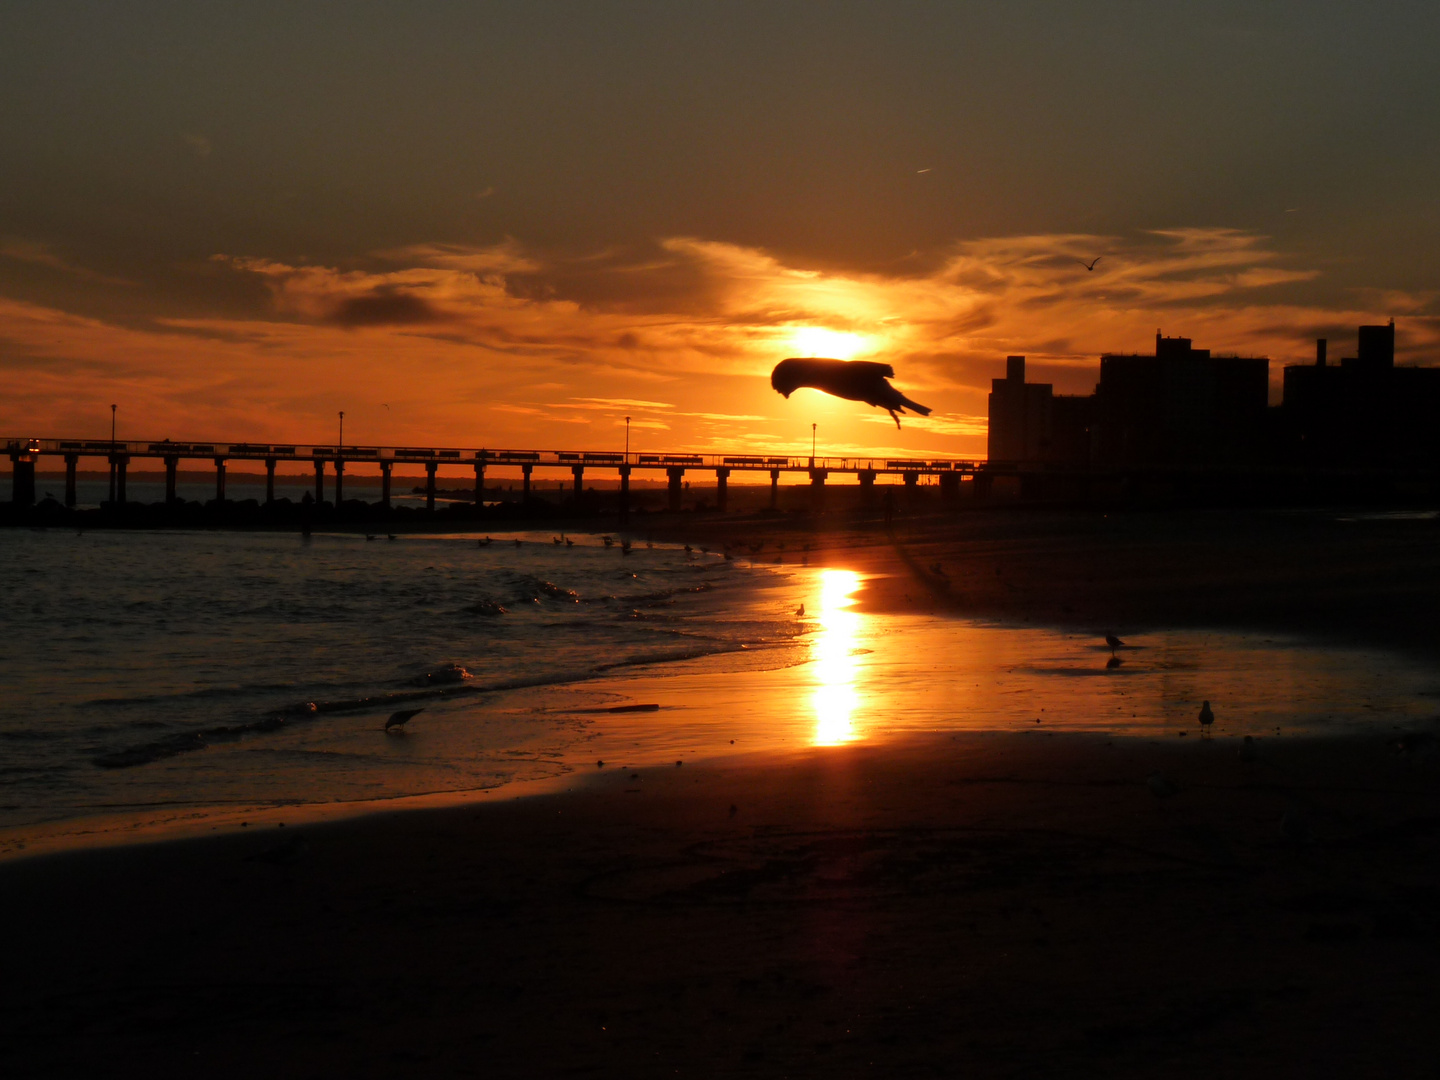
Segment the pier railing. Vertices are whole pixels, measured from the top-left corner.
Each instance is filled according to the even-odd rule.
[[[758,471],[853,473],[865,472],[932,475],[943,473],[973,474],[980,464],[972,460],[944,458],[890,458],[871,455],[838,455],[798,456],[725,453],[573,451],[319,444],[236,442],[177,442],[168,440],[40,439],[7,438],[3,441],[9,457],[108,457],[122,455],[131,459],[214,459],[303,462],[378,462],[467,466],[513,466],[537,468],[616,467],[628,465],[631,469],[666,470],[671,468]]]
[[[678,509],[683,475],[690,470],[714,472],[719,508],[725,507],[728,476],[735,472],[765,472],[770,476],[773,503],[782,473],[804,473],[814,487],[822,488],[830,474],[853,475],[868,489],[880,474],[900,475],[912,487],[923,476],[937,476],[946,492],[957,491],[961,478],[977,476],[982,466],[975,461],[947,458],[891,458],[868,455],[797,456],[735,453],[631,452],[511,449],[240,442],[9,438],[2,440],[13,465],[14,502],[33,504],[35,468],[41,457],[62,457],[66,468],[66,505],[75,506],[77,468],[82,458],[103,457],[110,465],[111,503],[126,502],[126,471],[130,461],[151,459],[165,463],[167,502],[175,502],[178,467],[182,460],[209,460],[215,468],[217,500],[225,500],[226,465],[237,460],[264,463],[267,475],[267,502],[273,502],[275,471],[280,462],[308,462],[315,471],[315,499],[323,499],[326,469],[334,473],[335,500],[342,501],[345,468],[354,465],[378,467],[382,480],[382,503],[389,505],[392,469],[397,465],[424,465],[427,476],[427,505],[434,507],[437,472],[441,466],[474,468],[475,500],[483,500],[486,471],[492,467],[518,467],[524,479],[524,496],[528,497],[534,469],[569,469],[578,495],[586,469],[613,470],[620,476],[621,508],[626,505],[630,477],[633,471],[665,471],[669,484],[671,506]]]

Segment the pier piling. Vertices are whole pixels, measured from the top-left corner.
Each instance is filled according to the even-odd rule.
[[[728,480],[731,470],[727,468],[716,468],[717,487],[716,500],[717,511],[723,512],[727,510],[728,494]]]
[[[66,454],[64,458],[66,469],[65,494],[65,506],[73,509],[77,504],[77,472],[79,456],[75,454]]]
[[[780,473],[780,469],[773,467],[770,471],[770,509],[774,510],[778,509],[778,492]]]
[[[426,510],[433,513],[435,508],[436,490],[436,475],[439,464],[433,460],[425,463],[427,477],[426,482]]]
[[[813,467],[809,470],[811,487],[811,498],[812,508],[817,511],[823,509],[825,500],[825,484],[827,476],[827,470]]]
[[[629,488],[631,469],[630,464],[624,464],[619,467],[620,482],[619,491],[619,504],[618,509],[619,519],[622,524],[628,523],[629,509]]]
[[[525,464],[521,466],[522,474],[522,502],[528,504],[531,496],[531,477],[533,470],[533,465]]]
[[[682,479],[685,472],[684,467],[667,467],[668,485],[668,509],[672,512],[678,512],[681,508]]]
[[[31,506],[35,501],[35,460],[32,455],[21,453],[12,453],[12,498],[15,506]]]
[[[276,458],[265,458],[266,476],[266,495],[265,499],[266,505],[273,505],[275,498],[274,490],[275,484]]]
[[[112,502],[123,508],[127,500],[126,481],[126,475],[129,456],[124,454],[112,454],[111,459],[114,496]]]
[[[860,501],[862,506],[869,506],[873,504],[875,488],[876,472],[872,469],[859,471],[858,476],[860,491]]]
[[[225,485],[226,481],[226,458],[217,456],[214,460],[216,471],[216,502],[222,505],[226,499]]]
[[[380,461],[381,477],[381,504],[388,510],[391,506],[391,484],[393,461]]]
[[[577,506],[579,505],[583,492],[583,483],[584,467],[580,465],[572,466],[572,472],[574,487],[574,498]]]
[[[167,506],[172,506],[177,502],[178,472],[179,457],[174,455],[170,455],[164,458],[165,470],[165,502]]]
[[[318,459],[314,461],[315,479],[315,502],[317,507],[323,504],[324,496],[324,476],[325,466],[323,460]]]
[[[474,494],[475,504],[477,508],[482,507],[484,503],[485,487],[485,475],[486,467],[483,461],[477,461],[474,466],[475,476],[475,487]]]
[[[343,459],[337,457],[334,463],[335,471],[335,504],[338,510],[343,500],[343,491],[344,463]]]

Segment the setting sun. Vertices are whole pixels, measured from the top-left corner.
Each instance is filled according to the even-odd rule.
[[[787,347],[793,350],[795,355],[805,357],[821,357],[846,360],[865,350],[869,340],[861,335],[833,330],[823,327],[805,326],[794,328],[787,340]]]

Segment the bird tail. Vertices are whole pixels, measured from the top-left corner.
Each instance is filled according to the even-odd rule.
[[[922,416],[927,416],[931,414],[932,409],[917,403],[901,394],[899,395],[901,405]]]

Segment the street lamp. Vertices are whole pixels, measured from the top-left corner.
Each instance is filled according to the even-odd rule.
[[[814,461],[816,454],[816,436],[817,424],[812,422],[812,445],[811,464],[814,465]]]
[[[339,411],[339,436],[338,447],[343,450],[343,432],[344,410]]]
[[[110,407],[112,411],[112,438],[111,436],[112,448],[116,440],[116,416],[117,404],[111,404]]]
[[[625,462],[628,464],[630,426],[631,417],[627,415],[625,418],[626,427],[625,448]]]

